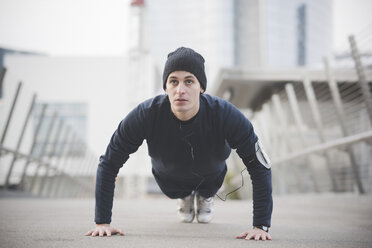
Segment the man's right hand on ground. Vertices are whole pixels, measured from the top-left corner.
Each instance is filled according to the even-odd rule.
[[[85,236],[90,236],[94,237],[98,235],[100,236],[98,237],[102,237],[105,235],[107,235],[109,237],[112,235],[116,234],[120,234],[122,237],[124,234],[124,232],[122,230],[111,227],[110,228],[110,224],[97,224],[95,228],[90,230],[86,233],[85,232]]]

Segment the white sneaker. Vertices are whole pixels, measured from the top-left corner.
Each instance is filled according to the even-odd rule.
[[[184,198],[178,199],[178,203],[179,205],[178,210],[178,214],[180,218],[181,222],[190,223],[193,221],[195,216],[194,201],[195,192],[193,191],[190,195]]]
[[[213,207],[214,203],[213,201],[213,197],[205,198],[197,194],[197,215],[196,213],[197,221],[200,223],[208,223],[212,220],[213,216]]]

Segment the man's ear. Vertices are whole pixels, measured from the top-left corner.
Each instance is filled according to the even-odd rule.
[[[204,93],[204,89],[202,87],[200,90],[200,94],[203,94]]]

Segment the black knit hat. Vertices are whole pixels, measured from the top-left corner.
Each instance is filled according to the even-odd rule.
[[[167,60],[165,64],[163,75],[163,89],[166,90],[166,84],[169,74],[175,71],[186,71],[191,73],[195,75],[204,91],[206,90],[207,82],[204,65],[205,60],[200,54],[189,48],[181,47],[170,53],[169,52]]]

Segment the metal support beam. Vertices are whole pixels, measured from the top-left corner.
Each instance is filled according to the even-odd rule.
[[[35,94],[34,93],[28,112],[26,118],[24,122],[22,130],[16,146],[15,152],[13,154],[13,158],[7,173],[4,187],[7,188],[9,187],[10,179],[15,163],[18,158],[18,157],[17,153],[19,152],[23,139],[25,132],[29,122],[30,117],[35,105],[37,95]]]
[[[4,67],[1,68],[0,79],[0,98],[2,98],[3,90],[3,83],[6,73],[7,69]]]
[[[62,121],[64,120],[60,119],[58,120],[58,124],[53,141],[51,150],[48,155],[48,160],[51,161],[53,157],[57,156],[56,155],[56,149],[57,145],[60,140],[64,122]],[[38,195],[42,195],[44,189],[45,183],[46,180],[52,167],[51,164],[48,166],[47,166],[44,174],[41,179],[40,184]]]
[[[270,102],[263,104],[263,115],[261,121],[268,125],[267,130],[268,137],[267,144],[270,144],[270,155],[274,157],[280,154],[279,134],[281,130],[278,130],[277,123],[276,118],[275,120],[271,109]],[[272,172],[273,179],[273,183],[275,183],[275,188],[278,194],[285,194],[289,191],[287,186],[288,180],[286,180],[285,165],[281,164],[278,164],[274,167],[272,167],[273,173]]]
[[[328,58],[324,58],[323,60],[328,83],[332,97],[333,102],[335,106],[336,114],[344,137],[349,135],[347,128],[345,115],[343,110],[343,106],[342,102],[337,83],[334,78],[331,71],[329,64]]]
[[[55,190],[53,195],[58,197],[62,186],[62,191],[63,189],[63,185],[65,184],[64,179],[67,180],[67,178],[65,175],[66,168],[70,162],[71,156],[70,156],[74,145],[77,139],[76,135],[75,133],[71,133],[72,135],[70,136],[71,140],[69,140],[69,146],[65,151],[64,157],[65,157],[64,161],[60,165],[59,170],[58,168],[59,173],[56,182]]]
[[[367,81],[363,67],[361,61],[359,52],[356,43],[355,39],[353,35],[352,35],[350,36],[349,37],[349,41],[351,49],[351,53],[355,64],[355,67],[358,78],[358,83],[361,89],[362,89],[362,93],[368,112],[370,123],[372,126],[372,97]]]
[[[62,168],[62,164],[63,166],[62,161],[66,158],[68,149],[67,148],[71,138],[72,138],[71,133],[71,129],[68,125],[65,130],[64,137],[64,139],[60,148],[57,161],[56,162],[54,169],[55,174],[53,179],[48,187],[47,186],[47,191],[46,195],[50,197],[56,196],[55,191],[55,189],[59,180],[60,180],[59,175]]]
[[[54,127],[57,114],[55,111],[54,113],[48,127],[47,131],[46,136],[43,141],[43,145],[41,149],[41,152],[39,156],[40,161],[44,161],[44,158],[48,148],[48,146],[50,142],[52,132]],[[30,188],[29,188],[31,192],[33,191],[37,180],[39,171],[41,168],[43,164],[44,163],[38,163],[38,164],[34,173],[31,180]]]
[[[25,164],[23,170],[20,183],[20,187],[24,187],[26,174],[27,172],[28,167],[31,162],[31,158],[33,155],[34,151],[40,132],[42,123],[43,123],[45,115],[46,110],[48,105],[43,103],[41,113],[39,117],[37,125],[35,131],[32,144],[29,152],[29,156],[28,156]]]
[[[75,139],[73,140],[74,142],[70,144],[69,156],[63,169],[63,171],[62,175],[66,175],[65,180],[61,181],[60,187],[62,191],[61,192],[61,197],[65,197],[68,196],[71,191],[72,190],[68,190],[71,189],[74,185],[75,180],[70,180],[73,179],[73,172],[75,168],[73,168],[77,158],[75,157],[74,153],[77,148],[81,142],[77,137],[75,133]]]
[[[308,146],[305,136],[304,131],[304,125],[299,107],[299,103],[298,103],[294,88],[292,84],[288,83],[289,84],[286,84],[285,88],[289,102],[295,122],[300,138],[301,144],[304,148]],[[315,192],[319,192],[319,188],[316,179],[315,174],[311,167],[311,163],[309,155],[305,157],[305,162],[306,166],[309,171],[311,180],[312,180],[313,185],[314,189]]]
[[[306,95],[309,102],[310,107],[312,114],[317,130],[321,143],[324,143],[326,140],[323,130],[323,125],[320,114],[319,109],[315,95],[314,89],[313,88],[311,82],[308,77],[305,76],[303,83]],[[327,168],[329,176],[331,180],[332,190],[336,192],[338,191],[338,188],[336,179],[331,166],[332,162],[331,155],[327,150],[325,154]]]
[[[3,132],[0,142],[0,145],[3,145],[5,140],[5,138],[7,134],[8,128],[12,118],[14,111],[18,98],[22,86],[22,82],[19,82],[13,100],[8,116]]]
[[[287,126],[288,126],[280,99],[278,95],[274,94],[272,97],[272,102],[273,100],[275,110],[279,118],[280,125],[283,129],[282,130],[282,137],[281,137],[284,141],[285,145],[286,145],[289,152],[293,152],[294,149],[291,145],[288,137],[289,137],[287,130]],[[304,187],[301,178],[301,174],[298,170],[296,166],[293,171],[296,177],[298,187],[300,192],[304,192]]]
[[[347,127],[345,115],[343,110],[343,106],[340,94],[339,93],[337,82],[335,81],[330,68],[328,60],[325,57],[324,62],[325,68],[330,89],[333,101],[335,105],[338,121],[341,127],[343,137],[349,136],[349,133]],[[352,149],[353,148],[349,146],[345,149],[349,155],[350,160],[355,182],[357,185],[358,189],[361,194],[365,193],[364,185],[363,185],[359,170],[359,168],[355,154]]]

